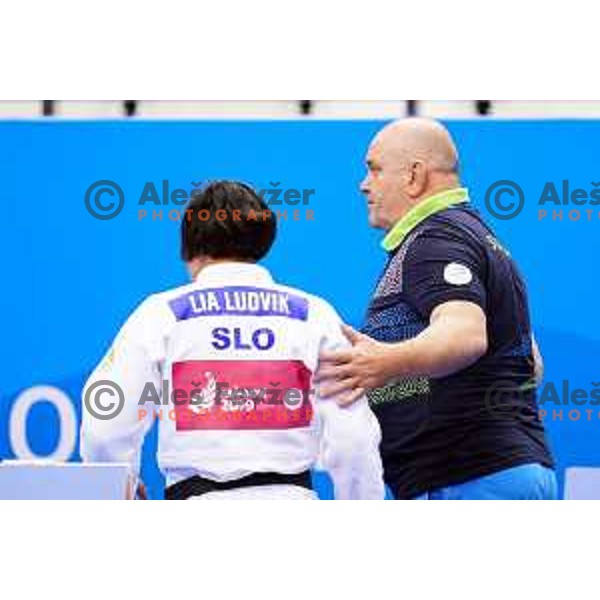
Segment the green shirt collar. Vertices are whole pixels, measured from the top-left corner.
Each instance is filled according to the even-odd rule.
[[[398,248],[407,235],[419,224],[430,216],[448,208],[453,205],[470,201],[467,188],[454,188],[456,189],[447,190],[429,197],[424,200],[414,207],[390,229],[381,244],[385,251],[390,252]]]

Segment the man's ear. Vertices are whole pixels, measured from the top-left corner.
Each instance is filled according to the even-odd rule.
[[[418,198],[422,196],[427,188],[428,180],[428,167],[422,160],[416,160],[413,164],[411,170],[410,190],[413,197]]]

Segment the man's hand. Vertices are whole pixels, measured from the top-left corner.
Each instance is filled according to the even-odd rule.
[[[319,393],[322,398],[337,396],[336,400],[339,405],[345,406],[354,402],[364,394],[366,390],[384,385],[389,377],[387,370],[388,362],[388,345],[377,341],[347,325],[342,325],[342,331],[347,339],[352,343],[352,348],[335,351],[325,351],[320,354],[320,366],[315,377],[315,383],[319,384]]]
[[[421,376],[432,378],[442,378],[466,368],[481,358],[487,351],[487,324],[484,312],[478,305],[467,301],[449,301],[437,306],[431,313],[429,326],[414,338],[396,343],[382,343],[356,331],[349,326],[343,325],[342,330],[353,346],[346,350],[323,352],[320,357],[320,367],[315,378],[315,382],[327,382],[319,387],[321,397],[337,396],[336,401],[342,406],[350,404],[358,399],[366,390],[382,386],[394,378]]]

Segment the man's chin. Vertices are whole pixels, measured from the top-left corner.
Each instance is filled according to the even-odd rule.
[[[371,213],[369,213],[368,218],[369,227],[377,229],[381,229],[385,228],[384,224],[381,221],[377,216]]]

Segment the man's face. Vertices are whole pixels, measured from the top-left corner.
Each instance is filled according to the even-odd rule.
[[[367,173],[360,186],[361,192],[366,196],[368,204],[368,216],[370,227],[388,230],[410,209],[410,198],[407,194],[407,187],[411,182],[411,173],[404,162],[397,156],[385,151],[384,145],[376,139],[369,148],[366,159]]]

